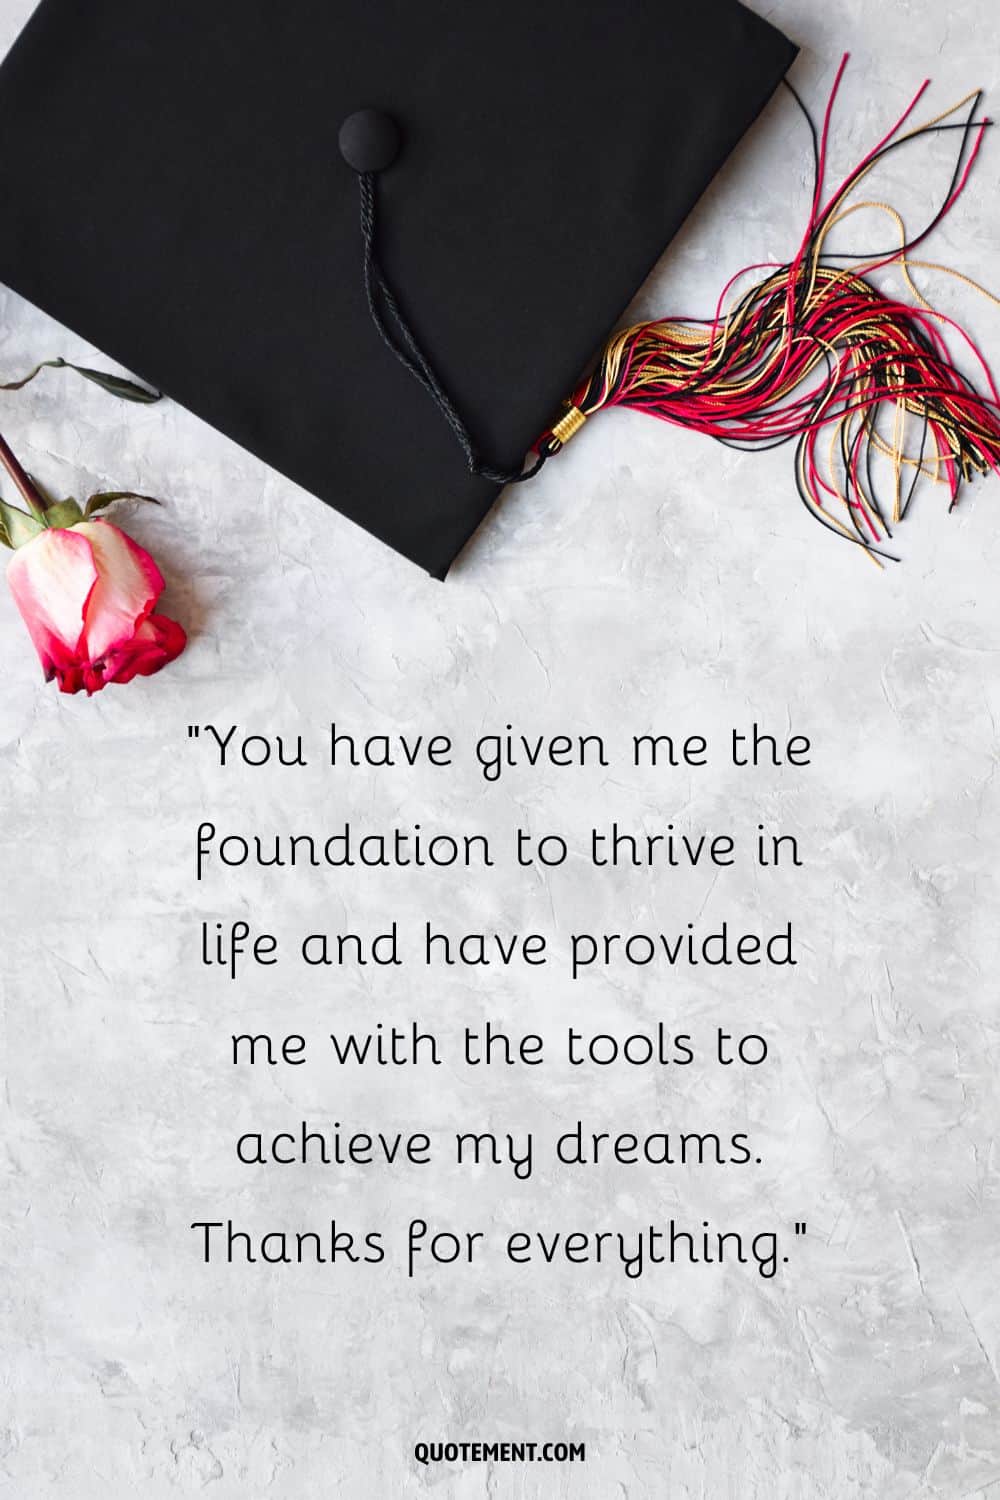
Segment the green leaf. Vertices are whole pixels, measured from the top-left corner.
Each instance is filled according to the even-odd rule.
[[[0,519],[7,540],[6,544],[15,549],[24,545],[42,533],[45,528],[44,523],[27,513],[0,500]]]
[[[26,377],[0,385],[0,391],[16,391],[22,389],[32,381],[45,369],[70,369],[95,384],[108,393],[124,400],[139,404],[155,404],[162,399],[161,393],[151,390],[123,377],[86,367],[78,366],[59,357],[39,363]]]
[[[13,550],[13,544],[11,540],[5,523],[0,519],[0,545]]]
[[[139,404],[156,404],[163,398],[161,393],[148,389],[122,377],[88,368],[69,364],[70,368],[108,393],[121,399]]]
[[[101,511],[120,501],[135,500],[160,505],[162,502],[154,497],[129,491],[105,492],[92,495],[87,501],[85,509],[85,517],[89,518]]]
[[[77,502],[73,498],[47,506],[45,513],[45,523],[48,528],[55,529],[68,529],[84,519],[82,510]]]
[[[39,364],[26,376],[20,379],[7,383],[0,384],[0,390],[7,391],[16,391],[22,389],[30,383],[46,368],[65,368],[65,361],[57,358],[52,360],[44,361]]]

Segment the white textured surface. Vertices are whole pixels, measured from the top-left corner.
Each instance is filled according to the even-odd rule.
[[[926,493],[903,536],[907,564],[884,575],[819,532],[794,499],[788,453],[742,458],[623,415],[602,419],[533,485],[505,501],[446,587],[435,584],[175,407],[134,410],[55,376],[4,402],[3,427],[32,471],[65,494],[113,484],[169,494],[170,509],[128,519],[169,576],[168,606],[192,631],[189,653],[162,677],[86,701],[45,690],[9,598],[1,593],[4,892],[1,1491],[19,1500],[286,1496],[578,1497],[594,1500],[956,1500],[1000,1494],[997,1092],[1000,620],[997,484],[978,484],[955,517]],[[198,904],[219,917],[250,913],[277,932],[435,918],[461,928],[659,927],[693,918],[793,916],[806,940],[794,977],[616,975],[573,988],[555,976],[265,974],[233,989],[194,965]],[[623,823],[752,829],[760,817],[799,831],[810,864],[795,878],[728,874],[600,880],[578,861],[543,882],[503,869],[483,879],[217,877],[198,894],[191,877],[191,829],[203,815],[228,828],[407,824],[577,829],[614,812]],[[674,1213],[733,1226],[810,1226],[773,1283],[740,1269],[659,1271],[634,1284],[614,1270],[446,1272],[408,1284],[398,1270],[201,1267],[187,1223],[230,1216],[255,1227],[399,1227],[418,1214],[442,1224],[630,1228]],[[322,771],[220,775],[184,735],[189,721],[313,733],[331,719],[362,732],[604,731],[615,747],[649,728],[713,734],[753,718],[813,735],[816,766],[798,777],[548,772],[487,789],[467,770],[350,779]],[[487,1016],[521,1028],[745,1025],[772,1038],[774,1063],[729,1085],[717,1072],[571,1078],[557,1067],[514,1078],[441,1070],[339,1079],[321,1063],[268,1078],[228,1066],[230,1033],[266,1025],[318,1036],[349,1021],[418,1019],[446,1036]],[[543,1139],[580,1117],[598,1129],[751,1129],[761,1169],[542,1171],[524,1185],[502,1172],[240,1168],[231,1159],[235,1131],[303,1120],[398,1127],[537,1128]],[[769,12],[807,47],[796,78],[818,104],[845,44],[856,53],[840,117],[835,162],[848,167],[929,71],[943,105],[978,82],[995,88],[1000,61],[990,0],[780,1]],[[795,108],[779,99],[640,298],[642,312],[708,307],[729,269],[788,252],[804,212],[808,154]],[[416,1438],[585,1439],[586,1467],[419,1470],[409,1455]],[[933,245],[933,257],[996,280],[1000,147],[991,141],[971,194]],[[40,355],[93,353],[13,296],[3,295],[0,369],[15,374]],[[920,219],[949,176],[943,147],[895,168],[890,191]],[[1000,315],[945,284],[934,291],[1000,351]],[[12,40],[31,3],[0,0],[0,44]]]

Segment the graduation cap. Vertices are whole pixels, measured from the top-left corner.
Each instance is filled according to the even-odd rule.
[[[879,434],[877,413],[888,400],[922,425],[924,442],[914,468],[958,487],[973,470],[996,466],[1000,443],[996,409],[952,368],[937,325],[881,297],[854,261],[846,270],[827,257],[827,237],[856,181],[828,200],[823,189],[828,122],[816,135],[816,195],[799,254],[703,322],[661,320],[607,336],[707,185],[784,78],[797,48],[736,0],[507,0],[473,5],[464,0],[299,0],[285,7],[266,0],[43,0],[0,71],[0,279],[250,450],[435,575],[442,578],[505,484],[527,480],[604,407],[627,405],[740,446],[798,441],[798,486],[822,520],[874,552],[891,525],[861,455],[886,450],[900,475],[908,459]],[[833,423],[839,449],[835,489],[818,456],[819,435]],[[982,140],[975,102],[961,133],[965,174]],[[827,514],[830,496],[844,503],[842,519]]]

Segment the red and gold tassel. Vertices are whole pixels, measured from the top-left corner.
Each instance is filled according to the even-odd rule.
[[[843,60],[820,131],[810,121],[815,147],[815,187],[809,224],[792,263],[750,267],[731,280],[710,320],[664,319],[638,324],[616,333],[537,451],[547,456],[562,447],[597,411],[616,406],[631,408],[739,448],[766,448],[796,441],[796,478],[802,499],[819,521],[880,559],[893,523],[902,519],[921,478],[947,485],[952,505],[971,476],[1000,470],[1000,395],[985,360],[957,323],[930,308],[912,281],[912,252],[951,209],[968,182],[990,121],[976,119],[982,94],[973,94],[942,115],[913,130],[904,130],[930,83],[924,84],[901,119],[827,200],[825,190],[831,121],[847,59]],[[889,153],[923,136],[956,131],[962,146],[947,200],[929,228],[909,242],[900,216],[887,204],[850,202],[862,182]],[[863,208],[876,208],[891,218],[900,237],[899,248],[878,256],[847,256],[828,249],[832,229]],[[870,278],[892,264],[901,268],[916,305],[901,302],[881,291]],[[949,351],[948,335],[960,338],[974,359],[982,389],[958,370]],[[880,499],[876,471],[878,458],[888,462],[892,494]],[[748,274],[768,273],[737,298],[733,291]]]

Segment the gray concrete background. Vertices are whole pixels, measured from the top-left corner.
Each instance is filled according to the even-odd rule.
[[[67,494],[113,484],[169,495],[170,508],[127,518],[168,574],[167,608],[192,630],[188,655],[161,677],[87,702],[46,691],[6,590],[1,592],[4,914],[0,1491],[22,1500],[111,1500],[208,1493],[220,1500],[420,1495],[507,1500],[962,1500],[999,1494],[996,1013],[1000,604],[997,483],[977,484],[954,517],[926,490],[902,536],[906,565],[883,574],[820,532],[795,499],[788,453],[741,457],[626,415],[602,418],[535,484],[506,500],[446,587],[435,584],[177,408],[130,409],[55,377],[4,403],[4,428],[33,472]],[[277,932],[437,920],[456,930],[540,928],[561,948],[577,928],[669,929],[697,916],[751,926],[793,918],[803,938],[793,975],[612,973],[573,987],[558,973],[256,974],[234,988],[197,968],[194,944],[202,915],[251,918]],[[228,829],[410,824],[475,828],[503,840],[515,824],[581,834],[610,815],[626,824],[752,831],[759,820],[800,833],[808,864],[802,871],[597,875],[578,858],[554,872],[295,877],[233,871],[194,887],[190,834],[203,816]],[[440,1226],[628,1229],[669,1218],[808,1233],[770,1283],[746,1267],[662,1269],[631,1283],[614,1267],[515,1271],[495,1256],[475,1270],[406,1277],[394,1268],[202,1267],[188,1222],[228,1216],[259,1231],[329,1221],[396,1233],[418,1214]],[[220,773],[184,733],[193,721],[317,735],[330,720],[363,733],[600,731],[616,750],[647,729],[721,735],[753,720],[813,736],[816,762],[807,774],[534,772],[486,789],[466,760],[451,774]],[[732,1080],[707,1067],[669,1073],[480,1075],[461,1068],[341,1076],[322,1060],[265,1076],[228,1066],[231,1032],[266,1026],[320,1037],[337,1025],[417,1019],[447,1039],[487,1018],[556,1035],[571,1022],[601,1029],[764,1030],[774,1050],[767,1068]],[[759,1169],[541,1169],[523,1185],[501,1171],[240,1168],[231,1155],[235,1133],[305,1120],[354,1128],[535,1128],[542,1143],[580,1118],[595,1130],[747,1128],[764,1163]],[[855,53],[838,121],[834,165],[851,166],[929,72],[942,107],[981,82],[998,96],[995,8],[984,0],[780,1],[768,11],[805,45],[796,81],[818,107],[845,46]],[[637,301],[640,313],[709,308],[731,269],[789,253],[806,211],[807,145],[794,106],[778,99]],[[1000,148],[992,139],[972,189],[930,254],[996,284]],[[418,1468],[409,1454],[416,1439],[585,1440],[586,1466]],[[13,376],[41,355],[95,353],[15,297],[0,296],[0,369]],[[920,162],[897,158],[884,193],[919,221],[948,180],[947,149],[929,146]],[[1000,313],[940,278],[923,276],[934,297],[1000,352]],[[0,46],[14,39],[30,0],[0,0]]]

